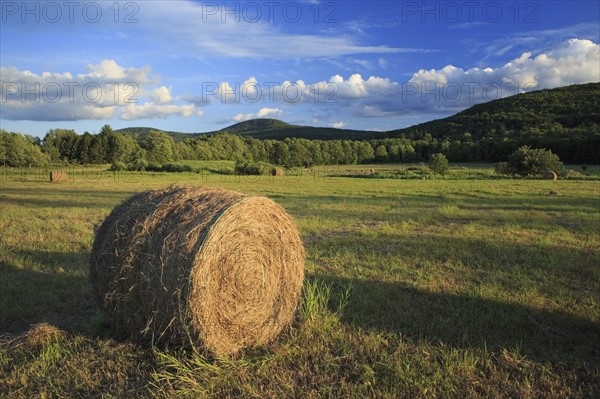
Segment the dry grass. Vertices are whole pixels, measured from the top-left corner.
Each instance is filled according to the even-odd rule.
[[[160,345],[175,347],[191,347],[220,355],[233,354],[244,348],[263,344],[272,340],[290,323],[297,306],[304,278],[304,249],[293,221],[284,209],[265,197],[246,196],[236,192],[214,189],[171,187],[166,189],[148,191],[132,196],[114,209],[98,230],[92,251],[90,277],[101,306],[109,315],[113,325],[127,335]]]
[[[56,340],[63,337],[67,334],[60,329],[48,323],[39,323],[34,325],[28,330],[20,335],[14,336],[7,335],[1,338],[0,339],[0,346],[8,352],[13,352],[22,349],[31,350],[34,348],[44,344],[51,340]]]

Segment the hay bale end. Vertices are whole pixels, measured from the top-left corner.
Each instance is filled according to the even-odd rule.
[[[274,176],[283,176],[284,174],[284,170],[281,168],[273,168],[271,171],[271,175]]]
[[[97,299],[118,331],[137,340],[172,347],[189,347],[219,355],[233,354],[244,348],[264,344],[274,339],[291,322],[299,301],[304,278],[304,249],[294,222],[284,209],[268,198],[250,196],[218,189],[171,187],[163,190],[152,190],[137,194],[115,207],[97,231],[91,254],[90,277]]]
[[[62,183],[67,181],[67,175],[65,171],[61,170],[51,170],[49,175],[50,179],[50,182],[55,183]]]
[[[544,171],[543,178],[546,180],[557,180],[558,178],[557,174],[553,171],[546,171],[545,173]]]

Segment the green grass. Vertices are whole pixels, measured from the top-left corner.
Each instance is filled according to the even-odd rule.
[[[497,398],[598,397],[600,393],[600,183],[596,181],[490,180],[463,178],[428,180],[373,179],[330,177],[341,169],[372,169],[362,166],[320,167],[302,176],[236,176],[207,173],[107,173],[104,167],[69,170],[69,183],[49,184],[44,171],[0,170],[0,397],[274,397]],[[118,202],[134,192],[175,183],[216,186],[272,197],[295,217],[307,251],[307,275],[302,304],[293,325],[269,346],[248,350],[234,359],[214,359],[186,353],[148,348],[116,339],[93,300],[88,279],[88,259],[94,228]],[[14,341],[33,324],[44,322],[59,327],[64,333],[15,346]],[[598,167],[590,167],[589,174],[597,174]]]

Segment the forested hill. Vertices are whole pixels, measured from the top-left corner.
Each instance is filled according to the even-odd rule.
[[[406,128],[386,132],[386,137],[402,137],[417,138],[427,133],[437,139],[461,139],[466,132],[475,139],[498,137],[507,137],[534,138],[547,135],[558,136],[571,133],[580,134],[599,132],[600,124],[600,82],[535,91],[521,94],[476,105],[447,118],[432,121]]]
[[[393,161],[426,160],[432,152],[443,152],[451,161],[496,161],[506,159],[508,155],[522,145],[549,149],[566,162],[600,164],[600,82],[525,93],[473,106],[451,117],[424,123],[407,128],[384,132],[365,131],[291,125],[275,119],[258,119],[242,122],[214,132],[189,134],[173,132],[165,132],[179,142],[204,139],[227,132],[246,141],[253,139],[286,141],[312,139],[320,142],[343,140],[368,141],[374,150],[383,145],[388,154],[379,158]],[[151,128],[131,128],[120,130],[136,136],[138,140],[150,132]]]
[[[219,130],[201,133],[185,133],[169,131],[163,131],[172,137],[177,141],[189,138],[197,137],[203,135],[212,135],[222,133],[236,134],[242,136],[260,139],[265,139],[282,140],[286,138],[298,138],[328,140],[361,140],[370,139],[383,136],[381,132],[331,128],[327,127],[317,127],[297,125],[292,125],[276,119],[262,118],[240,122]],[[117,132],[130,134],[137,137],[149,134],[152,130],[159,131],[163,130],[146,127],[132,127],[117,130]]]
[[[255,119],[238,123],[220,130],[202,133],[185,133],[165,131],[176,140],[207,134],[214,134],[226,132],[254,138],[282,140],[286,138],[298,138],[328,140],[356,140],[390,138],[402,138],[419,139],[427,135],[440,140],[472,140],[476,141],[493,138],[527,140],[531,139],[535,141],[544,137],[549,138],[581,139],[600,132],[600,82],[529,92],[476,105],[449,117],[424,123],[407,128],[383,132],[292,125],[276,119]],[[137,136],[147,134],[152,130],[158,129],[135,127],[117,130]]]

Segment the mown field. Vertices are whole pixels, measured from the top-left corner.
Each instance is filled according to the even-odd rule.
[[[331,177],[338,169],[317,168],[305,176],[259,177],[188,173],[107,173],[101,168],[70,169],[67,184],[48,184],[44,171],[3,169],[0,174],[0,397],[20,398],[41,397],[102,397],[337,398],[600,398],[600,180],[491,180],[468,178],[412,180]],[[88,259],[95,228],[115,205],[134,192],[175,183],[221,187],[268,196],[286,208],[296,220],[307,251],[307,276],[301,308],[292,326],[275,343],[247,351],[235,358],[206,358],[188,353],[143,347],[115,336],[94,302],[88,278]]]

